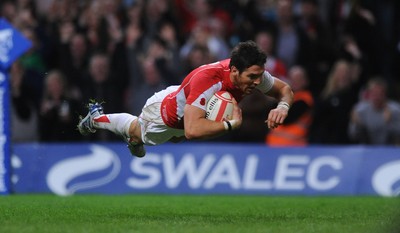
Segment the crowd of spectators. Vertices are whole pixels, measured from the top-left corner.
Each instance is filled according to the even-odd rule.
[[[12,102],[12,140],[16,142],[27,141],[55,141],[116,140],[113,135],[105,133],[82,137],[75,129],[79,114],[85,114],[85,104],[90,98],[103,101],[106,112],[128,112],[138,115],[146,99],[156,92],[171,84],[177,84],[195,67],[229,57],[230,49],[240,41],[253,40],[268,54],[266,69],[273,75],[290,83],[289,72],[293,68],[302,71],[307,78],[308,89],[314,99],[311,107],[312,121],[307,129],[307,144],[333,144],[372,143],[359,140],[349,126],[353,109],[357,102],[368,101],[367,81],[378,76],[387,83],[384,95],[396,101],[400,100],[400,44],[400,3],[395,0],[75,0],[1,0],[0,14],[34,44],[30,50],[14,63],[10,70]],[[243,142],[265,142],[268,131],[267,127],[262,128],[268,109],[276,104],[264,96],[255,94],[244,99],[242,104],[244,121],[241,129],[219,139]],[[377,141],[381,144],[399,144],[400,138],[396,131],[390,141]],[[398,127],[399,122],[390,122]]]

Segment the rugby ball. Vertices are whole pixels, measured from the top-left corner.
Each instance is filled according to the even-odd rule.
[[[233,100],[234,98],[232,94],[226,91],[218,91],[211,97],[207,103],[206,108],[206,119],[212,120],[215,121],[222,121],[225,119],[230,119],[232,115],[233,111]]]

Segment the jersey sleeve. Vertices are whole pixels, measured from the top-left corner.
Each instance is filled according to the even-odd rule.
[[[265,93],[269,92],[272,88],[274,84],[274,78],[269,72],[265,71],[264,72],[262,79],[261,77],[261,81],[260,84],[255,88],[258,88],[261,92],[265,94]]]

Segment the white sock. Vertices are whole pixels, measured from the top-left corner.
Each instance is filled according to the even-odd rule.
[[[112,114],[106,114],[93,118],[93,124],[96,129],[104,129],[109,130],[112,132],[125,138],[129,138],[129,129],[131,124],[137,117],[127,113],[116,113]]]

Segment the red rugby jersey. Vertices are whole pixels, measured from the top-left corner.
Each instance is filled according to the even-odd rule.
[[[201,66],[195,69],[187,75],[177,90],[167,95],[162,102],[161,109],[161,115],[165,124],[170,127],[183,129],[183,118],[185,105],[188,104],[201,108],[205,111],[207,102],[216,92],[221,90],[230,92],[238,102],[244,97],[243,92],[234,85],[230,79],[230,72],[229,65],[230,59],[226,59],[221,61]],[[266,94],[272,87],[275,79],[267,72],[265,72],[260,84],[256,87]]]

